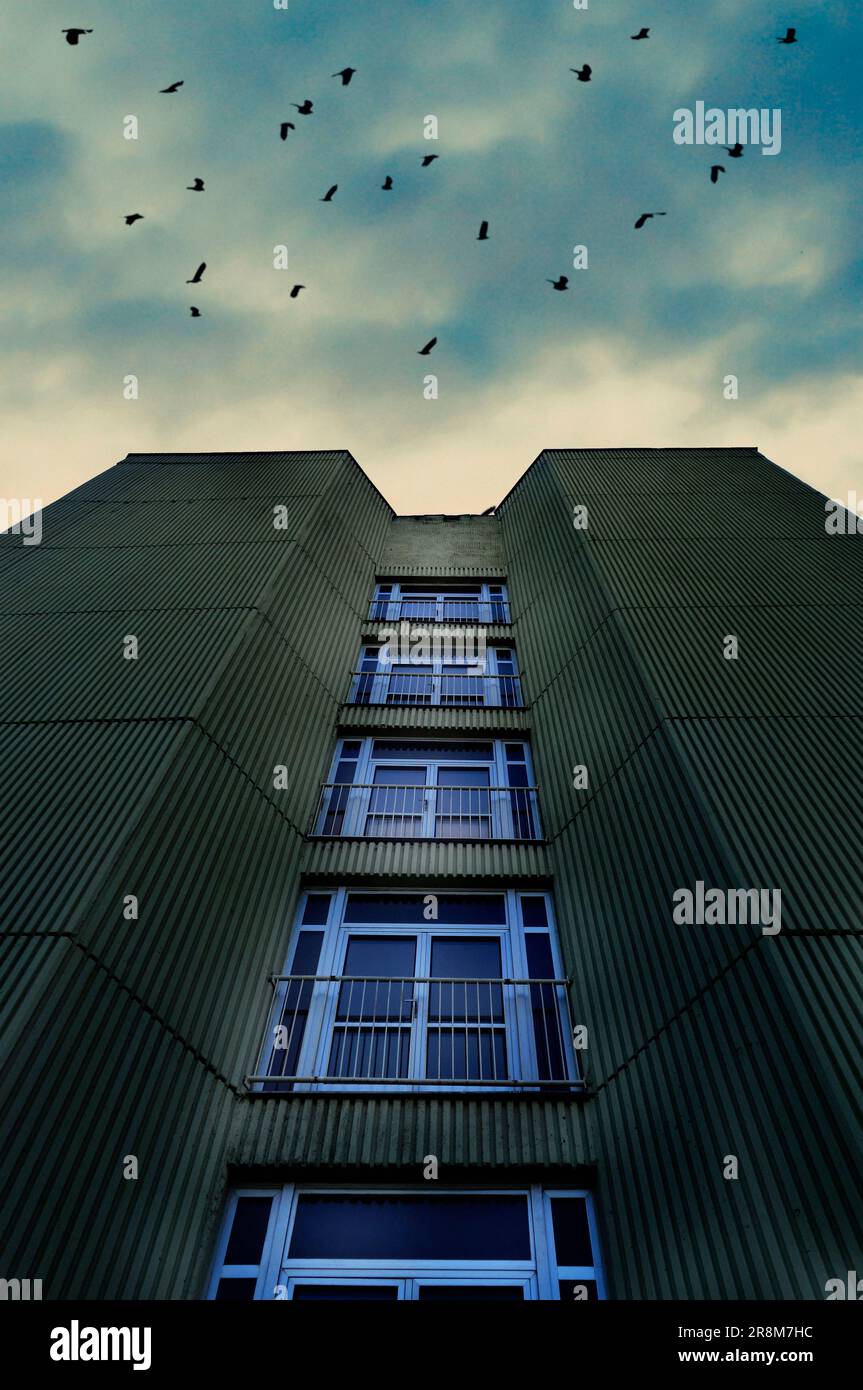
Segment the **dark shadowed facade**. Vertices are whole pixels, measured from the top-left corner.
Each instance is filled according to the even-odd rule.
[[[751,449],[574,449],[545,451],[491,516],[397,517],[347,452],[131,456],[45,511],[41,545],[0,537],[2,605],[4,1160],[0,1276],[43,1280],[44,1298],[810,1299],[860,1264],[861,925],[859,732],[863,683],[863,571],[859,536],[827,536],[823,498]],[[781,931],[752,922],[676,922],[675,893],[780,890]],[[381,651],[396,632],[404,644],[395,661]]]

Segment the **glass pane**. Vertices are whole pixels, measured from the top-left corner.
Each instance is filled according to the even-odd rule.
[[[298,1284],[293,1287],[292,1299],[297,1300],[385,1301],[398,1299],[398,1288],[394,1286],[319,1284]]]
[[[429,1024],[428,1034],[426,1079],[454,1082],[461,1081],[502,1081],[508,1078],[506,1041],[503,1029],[483,1027],[447,1022]]]
[[[215,1301],[253,1301],[257,1282],[256,1278],[221,1278],[219,1282],[215,1296]]]
[[[530,989],[532,1018],[539,1079],[561,1080],[567,1077],[558,987],[551,984],[531,984]],[[550,938],[546,932],[532,932],[524,936],[529,974],[534,981],[554,979],[554,974]]]
[[[308,894],[302,920],[303,925],[322,926],[326,924],[332,895],[326,894]]]
[[[591,1266],[593,1262],[585,1198],[554,1198],[551,1203],[557,1265],[563,1266]]]
[[[545,898],[540,896],[522,896],[521,900],[522,918],[525,927],[548,927],[547,907]]]
[[[351,893],[348,897],[344,922],[353,923],[428,925],[423,894],[369,894]],[[506,921],[505,898],[500,894],[438,894],[438,925],[504,925]]]
[[[366,823],[366,833],[370,835],[405,837],[420,834],[424,805],[426,773],[424,768],[377,767],[374,774],[374,785],[370,793],[369,808]]]
[[[260,1261],[272,1203],[272,1196],[239,1197],[224,1260],[224,1265],[257,1265]]]
[[[413,741],[375,740],[373,744],[373,760],[380,760],[389,758],[413,761],[470,761],[491,762],[493,758],[493,745],[489,742],[463,743],[444,743],[428,741]]]
[[[522,1286],[504,1285],[425,1285],[419,1287],[418,1296],[419,1301],[524,1301],[524,1291]]]
[[[378,1028],[334,1027],[328,1069],[328,1077],[383,1079],[407,1079],[410,1050],[411,1029],[391,1025]]]
[[[314,988],[313,979],[292,979],[284,984],[285,996],[278,1024],[286,1030],[279,1040],[287,1046],[274,1047],[268,1069],[268,1075],[289,1076],[297,1074],[298,1063]],[[317,969],[324,932],[302,930],[298,936],[290,971],[291,976],[314,976]]]
[[[531,1253],[527,1200],[524,1195],[483,1195],[357,1194],[303,1193],[299,1198],[289,1253],[289,1258],[331,1259],[477,1259],[530,1260]]]
[[[337,1013],[339,1019],[369,1023],[388,1020],[409,1021],[411,1017],[414,988],[416,938],[350,936],[343,973],[348,981],[340,986]]]

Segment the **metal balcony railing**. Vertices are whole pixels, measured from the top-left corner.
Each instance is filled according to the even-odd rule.
[[[369,671],[353,671],[347,703],[352,705],[523,708],[521,677],[517,675],[489,674],[448,674],[388,669],[384,667]]]
[[[337,1085],[460,1088],[578,1087],[579,1081],[572,1043],[572,1026],[566,980],[554,979],[281,975],[269,977],[276,991],[270,1025],[254,1073],[245,1079],[248,1086],[268,1092]]]
[[[510,624],[511,620],[509,602],[502,599],[481,600],[468,598],[458,599],[437,599],[433,597],[428,599],[388,598],[371,599],[368,621],[377,622],[390,622],[404,619],[429,622],[461,622],[483,624]]]
[[[520,787],[398,784],[386,783],[324,783],[309,833],[316,837],[468,840],[477,841],[505,840],[532,841],[541,839],[537,803],[537,787]]]

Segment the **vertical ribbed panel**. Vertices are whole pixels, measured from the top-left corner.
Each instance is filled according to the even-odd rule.
[[[587,1073],[597,1093],[587,1107],[590,1152],[596,1157],[603,1233],[612,1295],[624,1298],[821,1298],[826,1279],[853,1267],[860,1247],[860,1022],[862,893],[852,873],[863,809],[854,756],[863,701],[863,666],[858,649],[863,597],[863,554],[857,537],[828,537],[824,530],[824,499],[750,450],[549,450],[500,507],[519,648],[530,665],[534,753],[554,871],[557,920],[572,986],[573,1016],[590,1028]],[[709,886],[780,888],[784,930],[772,939],[753,926],[682,926],[672,921],[673,892],[701,880]],[[589,768],[588,790],[571,786],[575,764]],[[741,1162],[738,1182],[722,1177],[728,1153]],[[723,659],[726,634],[739,637],[738,660]],[[588,507],[588,530],[571,525],[576,503]]]

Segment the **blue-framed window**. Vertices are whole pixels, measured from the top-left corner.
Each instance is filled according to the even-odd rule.
[[[466,740],[454,741],[372,737],[341,740],[331,765],[329,780],[323,784],[310,833],[324,837],[471,840],[536,840],[541,838],[536,789],[533,780],[529,746],[522,740]]]
[[[426,1185],[345,1187],[299,1184],[240,1190],[229,1195],[206,1297],[221,1300],[479,1301],[590,1300],[606,1297],[592,1194],[588,1190],[544,1189],[539,1185],[493,1188]],[[253,1201],[265,1204],[269,1216],[264,1228]]]
[[[394,662],[386,659],[387,647],[375,643],[363,645],[357,670],[353,673],[347,703],[354,705],[379,706],[423,706],[491,708],[518,708],[523,706],[522,686],[514,646],[488,645],[483,662],[454,661],[437,656],[426,662]]]
[[[504,582],[418,581],[404,579],[378,582],[370,605],[369,620],[390,622],[405,619],[418,622],[468,622],[484,624],[509,624],[510,614],[507,587]]]
[[[301,896],[285,974],[273,977],[274,1003],[255,1071],[246,1080],[251,1089],[269,1094],[324,1089],[429,1091],[572,1090],[579,1086],[569,1007],[569,987],[562,971],[550,897],[542,892],[507,889],[491,892],[364,890],[307,891]]]

